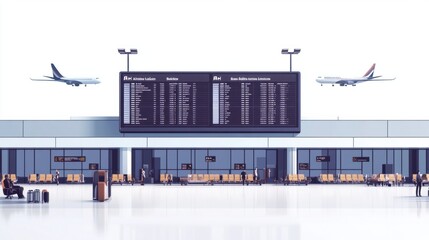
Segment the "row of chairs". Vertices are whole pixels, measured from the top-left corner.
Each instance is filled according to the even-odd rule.
[[[363,174],[339,174],[339,176],[336,180],[333,174],[320,174],[319,178],[319,182],[324,183],[365,183],[365,179]]]
[[[187,182],[190,183],[238,183],[242,182],[241,174],[188,174],[187,178]],[[248,183],[250,183],[254,182],[254,175],[252,174],[246,174],[246,179],[244,180]]]
[[[112,176],[111,180],[112,184],[114,183],[118,183],[122,185],[124,183],[129,183],[134,184],[134,180],[131,174],[125,174],[127,175],[121,174],[112,174]]]
[[[67,174],[66,182],[69,183],[84,183],[84,175],[82,174]]]
[[[284,183],[284,185],[295,184],[303,184],[308,185],[309,182],[310,184],[310,180],[303,174],[289,174],[285,180]]]
[[[422,184],[425,184],[429,182],[429,173],[425,173],[427,174],[422,174]],[[417,174],[413,174],[412,177],[412,181],[415,185],[417,182]]]
[[[2,181],[4,180],[4,176],[7,175],[8,175],[10,180],[14,183],[17,183],[18,180],[16,174],[3,174],[1,178],[1,182]]]
[[[28,183],[52,183],[53,181],[53,174],[30,174],[28,178]]]
[[[405,180],[402,175],[403,174],[374,174],[367,180],[367,184],[370,185],[388,185],[390,186],[391,184],[398,185],[403,185]]]
[[[160,174],[160,182],[164,184],[164,185],[167,184],[171,184],[173,180],[173,175],[171,174]]]

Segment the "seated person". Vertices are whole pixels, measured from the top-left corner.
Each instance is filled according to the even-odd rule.
[[[20,186],[16,185],[14,185],[12,181],[9,179],[9,175],[6,174],[5,176],[4,183],[5,188],[11,188],[12,190],[12,194],[13,194],[17,193],[19,198],[24,198],[23,192],[24,190],[24,188]]]

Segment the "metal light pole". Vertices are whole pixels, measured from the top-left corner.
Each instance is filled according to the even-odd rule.
[[[292,55],[295,54],[299,54],[301,50],[302,49],[297,48],[299,49],[292,49],[294,50],[290,49],[286,48],[287,49],[282,49],[281,53],[284,54],[289,54],[290,58],[290,73],[292,70]],[[293,51],[290,51],[291,50]]]
[[[127,72],[129,72],[129,55],[132,54],[137,54],[138,52],[138,50],[136,49],[130,49],[130,51],[125,51],[127,50],[120,48],[122,49],[118,49],[118,52],[121,54],[126,54],[127,56]]]

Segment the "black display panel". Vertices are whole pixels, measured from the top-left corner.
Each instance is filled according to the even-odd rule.
[[[96,163],[90,163],[89,166],[89,170],[98,170],[98,164]]]
[[[246,168],[246,164],[242,163],[244,164],[234,164],[234,170],[245,170]]]
[[[369,162],[369,157],[353,157],[352,160],[354,162]]]
[[[84,156],[54,156],[54,162],[84,162],[86,161],[86,157]]]
[[[269,132],[296,133],[300,132],[300,72],[120,72],[120,132]]]
[[[216,162],[216,156],[205,156],[205,161],[208,162]]]
[[[329,162],[330,160],[330,156],[316,156],[316,162]]]
[[[192,164],[181,164],[181,170],[192,170]]]
[[[299,163],[299,170],[309,170],[309,164],[307,163]]]

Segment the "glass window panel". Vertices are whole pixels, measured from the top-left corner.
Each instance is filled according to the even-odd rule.
[[[319,177],[320,175],[321,173],[322,175],[322,170],[310,170],[309,176],[312,177]],[[303,172],[299,174],[305,174],[307,176],[308,171],[303,171]]]
[[[245,158],[246,168],[249,169],[254,169],[254,161],[253,150],[245,150]]]
[[[47,174],[51,172],[50,163],[50,150],[35,150],[35,163],[36,161],[35,172],[38,173],[42,173]]]
[[[353,149],[346,149],[341,151],[341,170],[351,170],[361,169],[361,163],[359,162],[353,162],[353,157],[362,156],[362,152],[359,148],[359,150]],[[342,171],[341,171],[341,173],[345,173]]]
[[[409,150],[402,150],[402,167],[403,175],[407,177],[409,177]]]
[[[207,154],[207,150],[196,150],[192,151],[195,152],[195,166],[192,167],[195,169],[207,169],[208,165],[206,161],[205,162],[205,157]],[[210,166],[213,163],[209,163]]]
[[[394,162],[394,150],[392,149],[388,149],[387,152],[387,163],[389,164],[393,164]]]
[[[215,156],[216,158],[216,162],[214,162],[210,163],[209,168],[212,169],[222,169],[229,170],[231,165],[230,164],[230,150],[222,149],[218,150],[209,150],[209,156]]]
[[[266,150],[255,150],[254,153],[255,157],[256,165],[258,169],[265,169],[266,167]],[[232,167],[233,169],[233,166]]]
[[[299,163],[305,163],[309,164],[310,150],[308,149],[298,149],[297,153],[298,163],[298,167],[297,165],[298,171],[297,169],[298,174],[306,174],[304,175],[309,176],[310,174],[309,170],[300,170],[299,167]],[[310,164],[309,168],[313,167]]]
[[[62,176],[67,177],[67,174],[81,174],[81,170],[65,170],[64,172],[66,173]]]
[[[25,173],[25,169],[24,165],[25,159],[24,154],[24,150],[16,150],[16,159],[17,177],[28,177]]]
[[[399,173],[402,174],[402,165],[401,150],[399,149],[395,149],[394,152],[394,169],[395,173]]]
[[[419,168],[421,173],[424,174],[427,172],[426,167],[426,150],[422,149],[421,148],[418,152],[419,154]]]
[[[372,171],[373,164],[372,157],[372,150],[363,150],[362,155],[362,156],[367,157],[369,157],[369,162],[363,162],[362,164],[363,168],[363,172],[362,173],[367,175],[368,176],[372,176],[373,172]]]
[[[231,150],[231,164],[232,168],[234,168],[234,164],[241,164],[245,163],[244,158],[244,150]]]
[[[386,154],[386,150],[373,150],[374,165],[374,169],[373,174],[377,174],[382,173],[382,165],[387,163],[386,162],[387,155]]]
[[[181,177],[187,177],[188,174],[192,174],[192,171],[190,170],[178,170],[178,175],[179,179]]]
[[[92,178],[94,174],[95,170],[85,170],[85,169],[81,172],[83,172],[84,178],[92,177],[90,178]]]
[[[314,169],[322,169],[322,162],[317,162],[316,159],[317,156],[322,156],[323,154],[321,149],[314,149],[310,150],[309,160],[312,171]]]
[[[167,169],[177,169],[177,150],[167,150]]]
[[[181,168],[181,164],[183,163],[185,164],[189,164],[187,163],[193,164],[193,159],[191,154],[191,150],[178,150],[178,163],[176,168]],[[171,167],[168,168],[172,169]],[[192,167],[195,168],[195,166]]]
[[[275,150],[268,150],[266,151],[267,159],[267,168],[276,169],[277,167],[277,151]],[[278,173],[275,170],[273,174]],[[249,169],[248,167],[247,169]],[[276,177],[275,175],[274,177]]]
[[[65,162],[65,169],[82,169],[82,163],[80,162]],[[82,151],[79,149],[69,149],[65,150],[65,156],[82,156]]]
[[[9,157],[8,152],[10,150],[0,150],[2,155],[2,174],[7,174],[9,170],[8,159],[8,155]]]
[[[57,150],[53,149],[55,150],[51,150],[51,168],[54,169],[63,170],[64,168],[64,163],[62,162],[55,162],[54,160],[55,156],[64,156],[64,151],[62,150]]]
[[[165,169],[167,168],[166,157],[166,150],[154,150],[154,157],[159,158],[160,162],[160,169]]]
[[[34,150],[25,150],[25,175],[28,176],[30,174],[34,173],[39,174],[39,172],[35,172],[34,165]]]
[[[110,160],[109,155],[109,151],[110,151],[112,150],[102,149],[100,155],[101,153],[101,165],[99,169],[102,170],[108,170],[109,168],[109,162]]]
[[[100,169],[100,150],[92,149],[87,149],[89,150],[84,150],[82,151],[83,155],[84,156],[86,157],[86,161],[83,164],[83,170],[89,170],[89,164],[93,163],[98,164]],[[93,171],[92,169],[91,172]]]

